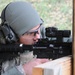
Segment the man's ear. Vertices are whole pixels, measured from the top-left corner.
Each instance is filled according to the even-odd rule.
[[[0,29],[1,27],[1,31],[5,39],[6,43],[12,43],[17,42],[18,38],[16,34],[15,32],[14,34],[14,32],[10,26],[6,24],[2,25],[1,25]]]

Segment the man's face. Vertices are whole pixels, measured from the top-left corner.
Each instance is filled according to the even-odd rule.
[[[36,43],[36,41],[37,43],[39,38],[40,40],[40,25],[37,25],[37,26],[33,28],[20,37],[20,43],[27,45],[32,45]]]

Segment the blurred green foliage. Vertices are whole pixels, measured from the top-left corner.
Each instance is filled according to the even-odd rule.
[[[43,20],[44,22],[44,26],[47,27],[55,26],[56,27],[59,29],[65,29],[63,30],[68,29],[72,30],[73,24],[73,17],[72,19],[73,15],[73,1],[71,0],[0,0],[0,13],[6,5],[10,2],[15,1],[27,1],[32,3],[32,4],[38,12],[40,16]]]

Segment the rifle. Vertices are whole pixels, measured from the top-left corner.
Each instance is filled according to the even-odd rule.
[[[43,58],[56,59],[60,57],[67,56],[67,55],[71,55],[72,53],[72,43],[70,42],[62,42],[64,43],[54,42],[54,43],[50,41],[47,39],[41,39],[38,43],[34,45],[30,45],[18,44],[8,44],[4,45],[6,44],[1,44],[0,47],[0,62],[4,62],[4,61],[13,59],[15,57],[19,56],[19,54],[24,52],[25,51],[30,50],[28,51],[33,51],[33,54],[38,56],[36,57],[39,58]]]
[[[33,51],[33,54],[38,56],[36,57],[39,58],[43,58],[56,59],[64,56],[71,55],[72,55],[72,41],[69,40],[71,32],[70,30],[59,30],[53,27],[51,27],[53,28],[50,27],[46,28],[46,38],[40,39],[39,40],[36,44],[32,45],[17,44],[0,44],[0,64],[5,61],[7,60],[11,60],[16,57],[20,55],[20,53],[23,53],[25,51],[30,50],[28,51]],[[66,42],[65,40],[64,42],[64,38],[67,38]]]
[[[70,30],[57,30],[57,29],[53,27],[49,27],[47,28],[46,29],[46,34],[47,38],[39,39],[39,40],[36,44],[32,45],[17,44],[0,44],[0,56],[1,54],[0,58],[0,62],[1,62],[5,61],[9,59],[10,60],[17,56],[21,53],[23,53],[23,52],[28,50],[33,51],[33,54],[38,56],[36,57],[39,58],[47,58],[51,59],[49,58],[54,59],[64,56],[73,54],[72,53],[72,41],[69,41],[69,39],[71,32]],[[62,39],[66,38],[68,37],[69,38],[65,41]]]

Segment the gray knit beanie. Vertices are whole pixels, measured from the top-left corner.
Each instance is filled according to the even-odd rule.
[[[42,22],[42,21],[39,16],[37,12],[32,6],[30,3],[25,2],[21,1],[17,1],[19,2],[13,2],[8,5],[7,6],[5,10],[5,11],[2,12],[1,17],[3,21],[4,19],[4,17],[6,21],[14,31],[19,37],[23,34],[31,29],[39,24],[43,23]]]

